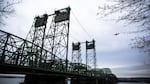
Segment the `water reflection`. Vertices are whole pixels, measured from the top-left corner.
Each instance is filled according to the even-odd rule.
[[[117,84],[150,84],[150,83],[146,83],[138,82],[121,82]]]
[[[24,81],[24,78],[0,78],[0,84],[18,84]]]

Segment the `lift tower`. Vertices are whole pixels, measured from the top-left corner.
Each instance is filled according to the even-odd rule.
[[[72,43],[72,62],[75,63],[81,63],[82,59],[81,61],[81,49],[80,42],[76,43]]]
[[[95,44],[95,40],[91,40],[93,41],[86,41],[86,65],[91,66],[91,67],[93,70],[93,75],[96,68],[96,55]],[[89,70],[87,66],[86,70]]]
[[[78,71],[78,72],[81,72],[79,71],[80,70],[79,67],[82,61],[82,59],[81,59],[81,46],[80,46],[80,42],[77,43],[72,43],[72,58],[71,61],[72,61],[72,66],[73,68],[72,68],[73,70],[72,71]],[[78,67],[77,66],[78,66]],[[77,68],[76,67],[77,67]]]
[[[43,50],[44,46],[44,41],[46,33],[47,23],[48,16],[47,14],[43,14],[45,15],[35,17],[34,20],[34,22],[26,38],[27,40],[32,42],[32,44],[29,49],[28,53],[31,53],[29,54],[28,55],[30,60],[28,61],[33,61],[35,62],[31,65],[35,64],[34,65],[40,64],[41,62],[42,57],[43,59],[43,52],[44,54]],[[35,46],[36,45],[38,46]],[[30,55],[32,56],[29,56]]]
[[[55,60],[57,55],[58,58],[64,59],[65,61],[65,63],[62,63],[66,66],[66,70],[67,70],[68,64],[68,52],[69,36],[69,31],[70,15],[70,7],[69,7],[67,8],[66,8],[58,10],[55,11],[54,16],[52,19],[52,20],[49,30],[48,28],[48,32],[45,39],[46,39],[47,43],[46,41],[46,45],[45,47],[53,53],[52,58],[52,60]]]
[[[70,7],[62,9],[59,10],[56,10],[53,19],[52,17],[52,22],[49,29],[48,28],[48,32],[45,39],[47,39],[46,46],[44,47],[46,47],[54,54],[53,59],[55,59],[55,56],[58,56],[59,58],[66,59],[66,58],[68,55],[68,49],[69,35],[69,31],[70,15]]]
[[[48,60],[59,61],[57,60],[61,59],[65,60],[64,64],[67,68],[68,64],[68,48],[69,36],[69,32],[70,14],[70,7],[62,9],[61,9],[60,10],[56,10],[53,14],[49,15],[47,14],[43,14],[45,15],[35,17],[34,23],[33,23],[32,27],[27,36],[27,40],[31,41],[34,44],[38,45],[40,48],[41,49],[37,49],[37,47],[31,46],[31,53],[35,53],[36,51],[36,56],[34,57],[38,58],[36,57],[41,58],[37,61],[41,62],[41,60],[46,53],[42,50],[45,49],[51,52],[51,54],[46,56],[48,56],[47,59]],[[47,22],[51,20],[52,20],[51,22]],[[50,25],[48,24],[46,23],[50,23]],[[51,15],[51,19],[50,18]],[[55,65],[54,67],[56,67]]]

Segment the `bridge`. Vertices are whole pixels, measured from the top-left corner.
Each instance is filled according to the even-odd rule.
[[[109,81],[111,77],[110,76],[114,77],[113,73],[109,76],[110,78],[102,77],[103,76],[97,76],[96,69],[96,58],[95,45],[95,41],[86,41],[86,63],[82,63],[80,48],[80,42],[72,44],[72,56],[70,61],[68,58],[68,51],[69,33],[70,7],[67,8],[61,9],[60,10],[56,10],[54,14],[43,14],[45,15],[35,17],[33,24],[26,38],[27,39],[24,39],[20,37],[4,31],[0,29],[0,73],[1,73],[7,74],[5,73],[13,74],[25,74],[25,84],[47,84],[51,83],[56,84],[66,84],[68,80],[70,80],[72,84],[97,84],[101,83],[104,84],[104,81],[109,79]],[[47,23],[49,17],[53,17],[51,19],[51,23],[49,26]]]

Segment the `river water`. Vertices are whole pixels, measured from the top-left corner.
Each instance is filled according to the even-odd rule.
[[[146,83],[138,82],[121,82],[117,84],[150,84],[150,83]]]
[[[19,83],[24,81],[24,78],[0,78],[0,84],[19,84]],[[138,82],[120,82],[116,84],[150,84],[150,83],[146,83]]]

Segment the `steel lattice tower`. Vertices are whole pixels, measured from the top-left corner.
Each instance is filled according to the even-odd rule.
[[[86,65],[90,66],[95,72],[96,66],[96,55],[95,44],[95,40],[91,40],[93,41],[86,41]],[[87,66],[87,70],[90,70],[88,68]]]
[[[70,13],[70,9],[68,6],[68,8],[57,10],[56,9],[55,14],[52,20],[52,22],[49,29],[45,39],[47,40],[46,44],[45,48],[46,47],[54,54],[53,58],[54,60],[56,56],[60,58],[68,60],[66,59],[68,56],[68,50],[69,34],[69,24],[70,20],[69,22],[70,18],[69,20],[70,16],[69,18]]]
[[[80,42],[76,43],[72,43],[72,62],[75,63],[81,63],[82,62],[81,55],[81,51]]]
[[[81,49],[80,42],[76,43],[72,43],[72,56],[71,60],[72,62],[71,67],[72,65],[72,71],[75,71],[80,72],[80,67],[78,66],[80,66],[82,61],[81,56]]]
[[[67,70],[68,62],[68,51],[69,35],[69,31],[70,15],[70,7],[62,9],[59,10],[56,10],[54,14],[49,15],[45,14],[42,16],[37,16],[34,21],[34,23],[29,33],[28,34],[26,39],[30,41],[34,44],[39,46],[40,49],[37,49],[37,47],[31,46],[31,52],[35,53],[36,51],[36,57],[37,57],[41,58],[37,61],[41,62],[41,60],[40,60],[46,52],[43,52],[43,49],[45,49],[51,52],[51,54],[50,55],[46,55],[48,56],[47,59],[50,60],[56,60],[58,61],[60,59],[67,60],[65,61],[64,62]],[[49,25],[47,23],[47,21],[49,17],[50,15],[52,18],[51,24]],[[49,27],[47,27],[48,25]]]
[[[46,30],[47,26],[46,28],[48,16],[47,14],[43,14],[45,15],[35,17],[34,20],[34,22],[26,38],[27,40],[32,42],[32,46],[31,44],[30,49],[29,53],[31,54],[28,54],[32,56],[29,56],[33,58],[30,58],[30,62],[31,60],[36,62],[36,64],[39,63],[41,63],[41,58],[42,60],[43,56],[44,51],[43,53],[44,43],[46,32]],[[35,46],[36,45],[38,46]]]
[[[70,7],[67,8],[61,9],[60,10],[56,10],[53,19],[52,17],[52,22],[49,29],[48,28],[48,32],[45,39],[46,39],[46,43],[45,47],[53,53],[52,58],[52,60],[59,59],[63,59],[66,61],[61,61],[61,65],[62,64],[67,67],[65,68],[67,72],[68,66],[68,52],[69,36],[69,31],[70,15]]]

